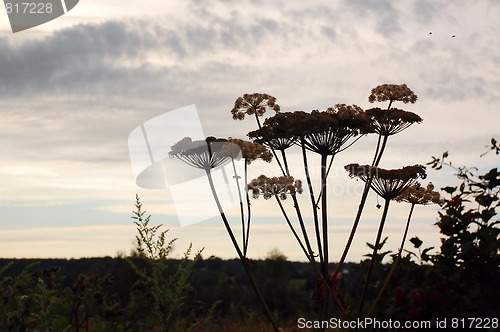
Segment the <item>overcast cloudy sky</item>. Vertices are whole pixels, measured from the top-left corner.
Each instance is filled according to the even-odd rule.
[[[408,1],[359,0],[306,2],[300,1],[163,1],[83,0],[66,15],[39,27],[13,34],[5,11],[0,9],[0,257],[70,257],[114,255],[119,251],[130,252],[136,232],[131,217],[136,192],[140,196],[154,223],[163,223],[171,229],[169,234],[179,238],[176,254],[180,254],[191,240],[195,249],[205,247],[205,255],[236,257],[235,253],[219,219],[179,228],[169,191],[141,189],[134,182],[128,152],[128,136],[137,126],[157,115],[195,103],[206,135],[242,137],[256,126],[251,119],[234,123],[229,112],[236,98],[245,93],[264,92],[275,96],[283,111],[325,109],[337,103],[357,104],[365,109],[374,106],[368,102],[369,90],[382,83],[406,84],[420,97],[415,105],[395,105],[419,114],[425,121],[390,139],[380,166],[388,168],[426,162],[448,149],[454,163],[487,168],[498,165],[498,158],[492,155],[478,159],[491,138],[500,136],[500,1]],[[369,163],[377,138],[367,137],[339,156],[331,186],[338,185],[339,195],[331,201],[332,257],[338,257],[355,214],[359,198],[354,192],[357,184],[343,173],[342,166],[350,162]],[[303,259],[275,205],[262,200],[254,203],[256,222],[250,249],[252,257],[264,257],[272,248],[278,248],[292,259]],[[357,260],[369,250],[363,242],[374,241],[376,225],[381,212],[372,193],[350,260]],[[432,207],[423,207],[416,210],[410,236],[418,235],[429,245],[439,245],[439,234],[434,225],[438,211]],[[397,249],[408,206],[393,204],[386,230],[391,239],[388,249]],[[453,182],[452,171],[430,172],[428,179],[439,186]],[[256,164],[257,170],[274,170],[263,164]],[[236,209],[229,212],[237,226]]]

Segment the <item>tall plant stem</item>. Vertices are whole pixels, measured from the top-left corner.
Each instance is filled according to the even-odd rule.
[[[316,263],[314,259],[314,253],[312,249],[305,225],[297,198],[295,193],[291,194],[291,195],[294,205],[299,223],[307,249],[308,255],[307,253],[306,257],[311,257],[314,262],[315,269],[316,267],[317,269]],[[282,154],[282,157],[285,165],[286,171],[286,175],[290,176],[286,154],[284,150],[281,150]],[[281,211],[284,213],[284,210]]]
[[[247,243],[245,231],[245,224],[244,207],[239,180],[240,178],[237,173],[235,162],[233,158],[231,158],[232,165],[233,167],[234,177],[236,182],[239,198],[240,208],[240,212],[242,228],[242,236],[243,250],[243,254],[246,258],[247,248]],[[244,162],[246,163],[246,159]]]
[[[405,230],[399,250],[392,267],[384,282],[384,283],[377,296],[375,300],[371,306],[366,316],[369,317],[375,309],[383,294],[389,283],[391,278],[395,272],[396,269],[400,261],[404,245],[407,235],[411,218],[415,205],[416,204],[411,204],[411,206],[407,221]]]
[[[291,223],[289,218],[278,196],[276,195],[275,194],[275,198],[286,221],[289,227],[296,239],[304,253],[307,259],[312,263],[313,261],[311,254],[306,248],[303,243],[295,229]]]
[[[372,166],[376,164],[375,163],[378,157],[380,146],[382,136],[381,132],[378,136],[377,144],[376,149],[372,163]]]
[[[343,315],[347,318],[348,312],[345,304],[342,300],[340,294],[334,292],[333,288],[329,285],[327,281],[324,277],[314,258],[310,252],[306,248],[303,243],[295,229],[291,223],[289,218],[280,200],[276,194],[275,198],[290,229],[292,233],[295,237],[306,257],[310,263],[320,279],[323,285],[329,292],[332,296],[339,307]]]
[[[326,172],[326,177],[328,177],[331,167],[332,167],[335,155],[336,154],[333,154],[330,161],[328,168]],[[323,191],[321,190],[316,201],[316,205],[318,205],[320,200],[321,200],[322,194],[323,196]]]
[[[279,332],[279,328],[277,323],[274,317],[266,303],[256,283],[252,273],[249,267],[247,259],[244,256],[238,244],[220,203],[220,201],[216,192],[212,177],[210,170],[206,170],[207,176],[212,193],[218,209],[224,224],[237,253],[242,263],[246,273],[250,281],[260,303],[266,315],[270,321],[272,325],[275,332]]]
[[[381,146],[379,155],[378,155],[377,159],[373,165],[373,166],[377,167],[379,165],[382,155],[383,152],[385,148],[387,143],[388,137],[389,136],[385,135],[383,137],[382,146]]]
[[[295,193],[291,194],[294,206],[301,229],[308,252],[311,257],[314,257],[314,252],[312,249],[310,242],[305,225],[300,208],[298,202],[297,198]]]
[[[372,162],[372,166],[378,166],[382,154],[383,153],[378,154],[382,135],[382,132],[380,132],[378,138],[376,150],[374,158]],[[388,135],[384,135],[384,141],[383,145],[382,150],[385,148],[385,144],[387,140]],[[390,110],[393,100],[390,100],[387,109],[387,111]],[[378,159],[377,157],[377,153],[378,155]]]
[[[369,191],[373,178],[369,177],[365,184],[363,192],[354,223],[353,224],[349,238],[347,242],[343,253],[335,271],[331,278],[335,280],[336,276],[340,271],[346,258],[353,240],[361,217],[367,198]],[[385,149],[387,140],[387,135],[384,138],[384,144],[382,144],[382,148],[379,150],[377,146],[377,148],[372,166],[377,167],[383,153]]]
[[[336,154],[341,152],[345,150],[351,146],[359,140],[362,136],[358,136],[355,140],[343,148],[333,153],[328,167],[326,173],[326,177],[328,177],[330,171],[333,164],[334,158]],[[322,191],[321,191],[318,196],[318,197],[316,201],[316,205],[318,205],[323,193]],[[378,151],[378,146],[377,148],[377,153]]]
[[[384,208],[380,223],[378,232],[373,251],[369,268],[366,278],[361,298],[358,313],[358,318],[360,318],[362,314],[363,309],[365,300],[371,277],[377,257],[378,249],[379,249],[380,241],[386,219],[389,206],[390,202],[390,198],[385,200]]]
[[[284,149],[280,149],[285,169],[286,175],[289,176],[290,176],[290,173],[287,160],[286,156],[285,151]]]
[[[319,256],[321,265],[323,265],[324,260],[323,255],[321,241],[321,237],[319,227],[319,223],[317,211],[317,205],[316,203],[311,180],[309,170],[307,159],[307,155],[305,147],[304,139],[302,137],[301,141],[301,145],[304,167],[306,176],[306,180],[308,185],[311,202],[315,228]]]
[[[301,213],[296,194],[291,194],[292,197],[301,229],[303,236],[307,249],[304,246],[304,245],[298,236],[295,230],[291,224],[287,215],[280,201],[277,201],[283,214],[292,232],[296,238],[304,252],[307,258],[318,275],[323,284],[328,290],[341,310],[342,314],[346,317],[348,312],[345,303],[344,303],[340,294],[335,292],[332,287],[328,284],[327,280],[320,270],[314,258],[314,254],[311,247],[309,239]],[[288,176],[290,176],[286,154],[284,150],[281,150],[284,163],[286,171]],[[333,161],[333,156],[331,161],[330,166]]]
[[[246,161],[245,160],[244,169],[244,173],[245,189],[247,205],[247,229],[246,240],[245,249],[244,253],[246,258],[247,251],[246,253],[247,248],[248,250],[250,232],[251,218],[251,207],[249,193],[248,188],[247,190],[248,184],[248,165]]]
[[[321,176],[322,208],[321,206],[322,212],[322,220],[323,242],[323,272],[326,278],[328,275],[328,265],[329,261],[328,242],[328,224],[327,201],[327,180],[326,171],[327,155],[321,155]]]
[[[322,153],[321,158],[321,182],[322,204],[321,208],[322,222],[323,256],[323,267],[322,265],[324,279],[326,280],[328,277],[329,253],[328,250],[328,225],[327,202],[327,182],[326,171],[327,155]],[[330,294],[326,293],[322,305],[322,310],[321,314],[323,319],[327,319],[328,315],[329,299],[329,295]]]

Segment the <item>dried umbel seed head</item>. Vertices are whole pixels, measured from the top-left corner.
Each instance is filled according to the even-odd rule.
[[[229,150],[222,152],[224,145],[228,143],[228,140],[223,138],[208,137],[204,140],[193,141],[190,137],[185,137],[171,147],[169,154],[171,158],[175,157],[193,167],[207,170],[207,171],[220,165],[227,161],[232,156],[228,154]]]
[[[377,194],[386,199],[393,199],[403,192],[419,178],[426,178],[425,166],[419,165],[407,166],[400,169],[394,169],[388,170],[368,165],[350,164],[345,166],[346,169],[351,177],[357,177],[368,183],[371,178],[371,187]]]
[[[234,154],[239,155],[241,152],[241,156],[245,159],[248,165],[249,164],[257,159],[261,159],[267,162],[271,162],[273,155],[264,145],[243,140],[239,139],[229,139],[228,141],[229,143],[224,145],[222,152],[225,153],[225,150],[232,150],[226,153],[234,157]]]
[[[331,107],[326,110],[327,113],[335,114],[339,120],[339,124],[345,127],[358,129],[361,134],[371,133],[375,131],[374,130],[371,119],[362,108],[356,105],[337,104],[333,107]]]
[[[404,201],[413,204],[425,205],[432,204],[436,204],[441,205],[443,202],[438,191],[434,191],[434,185],[431,183],[428,184],[426,188],[422,187],[419,183],[415,183],[415,184],[407,188],[408,189],[394,199],[399,202]]]
[[[418,97],[414,93],[411,89],[410,89],[404,84],[396,85],[398,84],[382,84],[371,90],[371,93],[368,99],[371,104],[376,101],[381,102],[387,101],[391,102],[396,101],[400,101],[404,103],[415,103]]]
[[[276,150],[284,150],[292,146],[296,140],[296,134],[294,130],[294,112],[286,112],[284,113],[278,113],[273,116],[266,119],[262,127],[256,130],[249,132],[247,135],[257,143],[265,145]]]
[[[414,113],[395,108],[392,108],[388,110],[384,110],[379,108],[371,108],[366,111],[367,116],[371,118],[373,127],[375,132],[379,134],[384,136],[388,136],[393,135],[400,132],[409,127],[413,124],[422,122],[422,118]]]
[[[351,138],[370,131],[371,125],[371,120],[359,107],[343,105],[340,104],[325,111],[321,111],[314,110],[309,113],[300,111],[281,113],[269,118],[264,122],[264,126],[260,129],[249,133],[249,137],[253,137],[257,142],[270,146],[274,149],[282,150],[297,142],[303,143],[306,149],[324,155],[332,155],[342,150],[343,145]]]
[[[256,199],[260,196],[262,196],[266,199],[276,196],[283,200],[286,199],[288,194],[293,194],[297,193],[301,194],[303,192],[301,180],[296,180],[291,176],[286,176],[274,177],[270,178],[264,175],[262,175],[255,179],[254,179],[248,184],[247,189],[252,192],[252,196]]]
[[[245,94],[237,99],[233,108],[231,111],[234,120],[243,120],[245,117],[245,115],[254,115],[261,116],[265,113],[267,109],[271,109],[277,113],[280,111],[280,106],[276,102],[276,98],[267,94],[263,93],[255,93],[253,94]]]

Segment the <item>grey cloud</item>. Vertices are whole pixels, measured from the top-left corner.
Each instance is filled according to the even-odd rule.
[[[328,26],[323,26],[321,29],[321,31],[325,37],[335,42],[336,40],[337,33],[335,29],[335,28]]]
[[[33,92],[59,89],[78,86],[80,82],[94,83],[103,78],[113,81],[117,79],[118,73],[113,70],[115,60],[121,56],[136,57],[140,56],[140,50],[153,44],[151,40],[143,36],[134,35],[128,32],[125,24],[117,22],[108,22],[100,25],[81,25],[57,32],[52,36],[44,39],[26,43],[20,46],[7,45],[0,50],[0,90],[5,95],[14,95],[26,92]]]
[[[311,40],[318,39],[328,43],[335,40],[335,29],[330,22],[325,23],[325,16],[321,17],[317,14],[326,10],[311,10],[304,15],[317,15],[321,20],[311,20],[312,24],[320,27],[318,34],[307,23],[302,26],[295,21],[294,13],[284,14],[285,18],[279,22],[265,15],[249,17],[248,22],[243,23],[240,16],[242,12],[235,11],[226,17],[221,17],[207,10],[197,13],[199,20],[186,19],[167,16],[158,21],[113,21],[100,24],[79,25],[55,32],[49,37],[19,45],[4,44],[0,51],[0,96],[19,96],[41,92],[77,92],[137,95],[153,93],[161,82],[178,75],[179,69],[190,70],[189,61],[196,60],[206,54],[213,59],[224,57],[225,51],[236,52],[248,56],[261,54],[262,45],[272,45],[302,38]],[[153,53],[167,60],[167,64],[158,65],[147,60],[148,53]]]
[[[481,100],[487,99],[492,102],[499,99],[498,93],[492,93],[489,89],[485,89],[487,83],[482,77],[474,76],[469,77],[457,73],[441,72],[431,76],[423,77],[422,78],[434,83],[426,87],[424,91],[427,96],[435,100],[452,101],[462,101],[474,99]]]
[[[126,82],[133,91],[135,85],[150,81],[160,74],[164,75],[168,69],[148,64],[142,55],[150,51],[159,52],[163,57],[174,59],[181,67],[186,57],[195,57],[203,53],[216,51],[221,45],[234,48],[235,43],[243,44],[242,39],[245,33],[241,30],[238,36],[234,36],[232,44],[227,36],[231,36],[238,29],[221,31],[213,28],[206,29],[196,24],[187,27],[181,31],[177,31],[157,25],[150,29],[133,29],[133,25],[122,22],[110,22],[100,25],[82,25],[56,32],[53,36],[19,46],[13,46],[6,43],[0,50],[0,93],[5,96],[31,94],[41,91],[56,92],[60,90],[69,91],[85,90],[96,92],[104,88],[108,93],[117,88],[121,92]],[[123,59],[129,62],[135,61],[138,65],[131,67],[122,64]],[[263,34],[262,28],[258,27],[252,34]]]
[[[360,15],[363,20],[375,19],[378,32],[384,36],[389,37],[395,33],[401,31],[400,23],[398,18],[399,14],[398,10],[396,10],[390,1],[386,0],[349,0],[344,2]]]
[[[433,1],[433,2],[426,0],[417,0],[414,4],[412,9],[415,14],[417,20],[424,24],[429,24],[433,19],[439,7],[437,3],[438,2]]]

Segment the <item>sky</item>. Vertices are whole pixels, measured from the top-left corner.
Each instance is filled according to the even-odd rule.
[[[164,224],[172,238],[178,238],[173,256],[181,256],[191,241],[195,250],[204,248],[203,256],[237,257],[219,216],[181,228],[171,189],[143,189],[136,184],[129,154],[128,136],[149,119],[195,103],[204,135],[244,138],[247,132],[256,128],[255,120],[233,121],[230,112],[236,99],[245,93],[263,92],[276,97],[282,111],[325,109],[339,103],[356,104],[365,109],[387,105],[367,102],[370,90],[380,84],[406,84],[419,96],[416,104],[394,106],[419,114],[424,121],[390,138],[380,167],[395,168],[425,163],[447,150],[454,165],[478,166],[482,170],[498,166],[499,160],[491,153],[479,159],[492,137],[500,138],[500,3],[496,1],[355,0],[349,1],[206,1],[114,1],[83,0],[67,14],[37,27],[13,34],[5,11],[0,9],[0,256],[37,258],[111,256],[130,253],[137,232],[131,218],[137,193],[146,211],[151,214],[151,224]],[[356,212],[363,184],[348,177],[342,167],[350,162],[371,163],[377,138],[368,135],[337,157],[329,179],[330,257],[338,261]],[[254,220],[250,240],[249,257],[262,258],[275,248],[294,260],[305,260],[274,202],[260,199],[252,202]],[[380,215],[375,194],[371,193],[348,261],[357,261],[369,251],[366,242],[374,243]],[[438,207],[428,206],[416,208],[408,237],[419,236],[426,246],[438,247],[440,235],[435,225]],[[383,235],[390,237],[386,249],[396,252],[410,206],[393,203]],[[457,183],[450,168],[439,171],[428,170],[428,178],[437,188]],[[250,169],[251,176],[278,175],[277,167],[257,161]],[[292,173],[304,181],[298,150],[290,151]],[[194,195],[190,209],[214,203],[210,195]],[[226,211],[239,238],[238,207]],[[300,198],[306,217],[312,216],[305,196]],[[310,155],[312,169],[318,169],[318,157]]]

